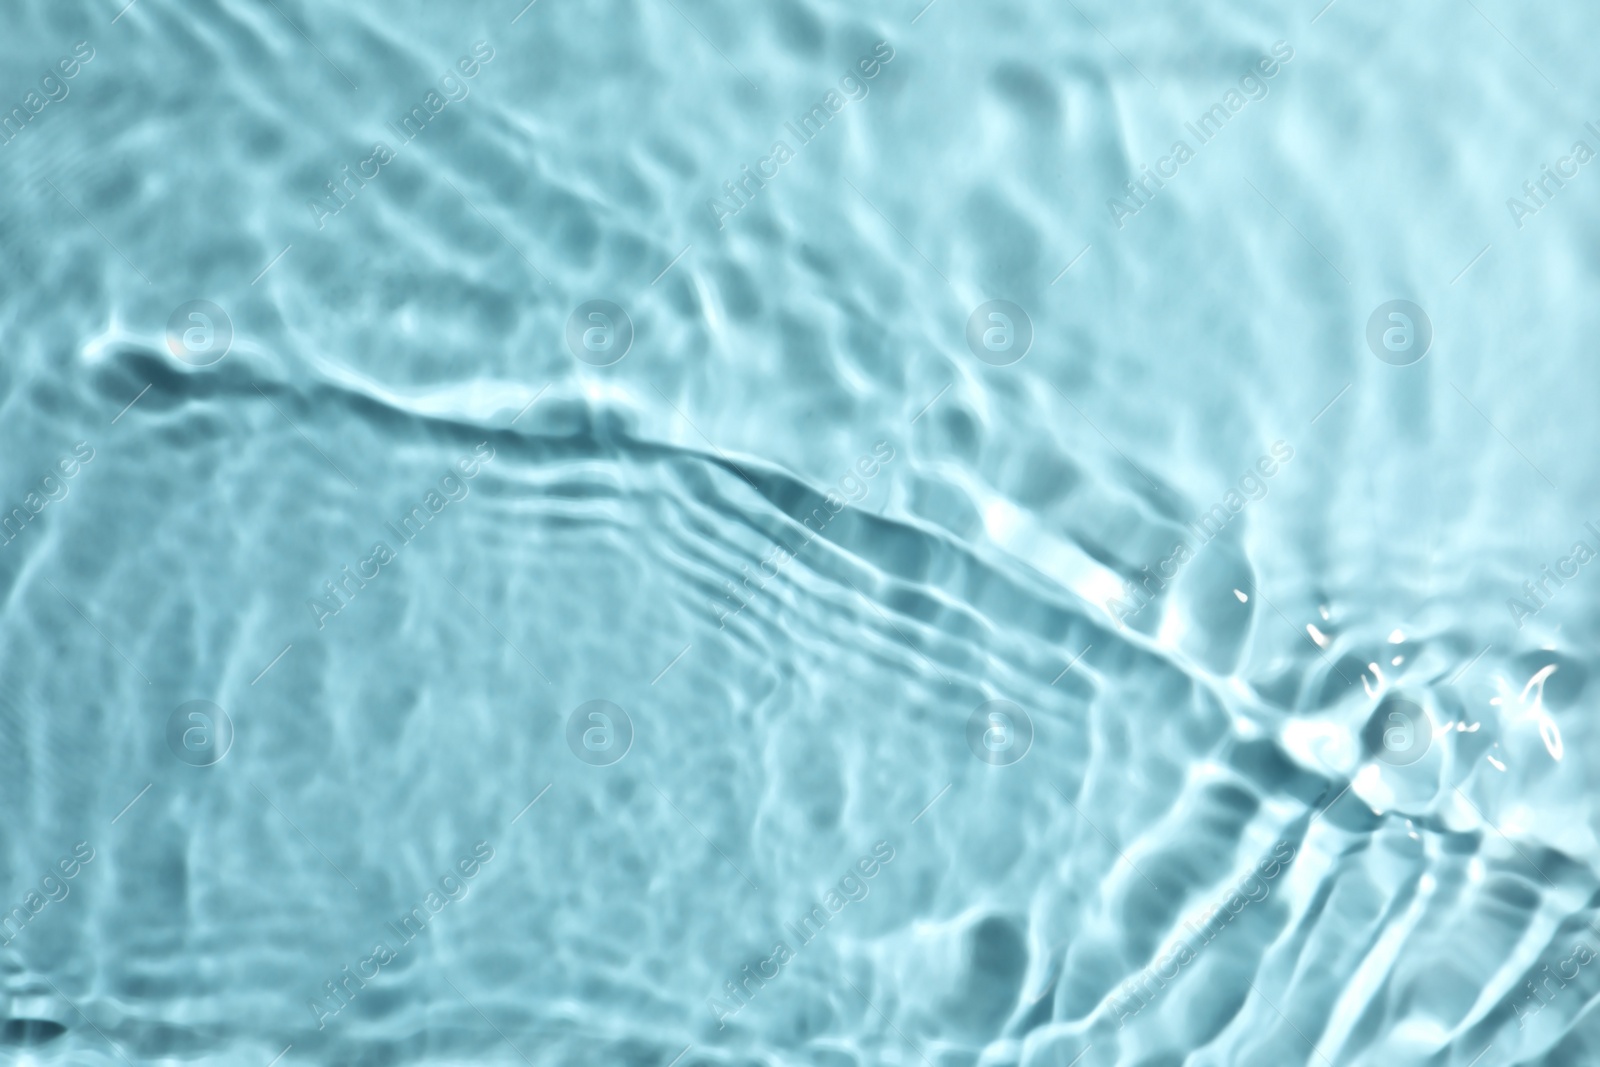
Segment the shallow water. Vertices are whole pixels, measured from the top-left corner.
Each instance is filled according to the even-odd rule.
[[[1545,1065],[1595,1063],[1600,915],[1590,709],[1599,543],[1593,403],[1596,76],[1584,53],[1594,15],[1484,2],[1404,12],[1353,0],[1283,10],[921,1],[878,9],[797,1],[446,7],[120,1],[13,5],[0,32],[0,456],[0,1063],[487,1064]]]

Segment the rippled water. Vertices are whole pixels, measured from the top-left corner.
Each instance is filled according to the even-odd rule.
[[[1591,716],[1600,538],[1593,422],[1600,127],[1588,11],[1481,2],[1402,10],[1358,0],[1280,8],[917,0],[876,9],[798,0],[428,5],[113,1],[15,4],[0,18],[0,592],[0,1062],[21,1064],[1194,1065],[1594,1064],[1600,908]]]

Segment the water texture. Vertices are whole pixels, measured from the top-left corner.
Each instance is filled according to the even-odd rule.
[[[938,0],[865,6],[814,0],[546,0],[440,5],[285,0],[17,0],[0,13],[0,1055],[1,1064],[1219,1067],[1600,1063],[1600,840],[1596,840],[1597,438],[1600,96],[1592,9],[1476,0],[1403,7],[1354,0],[1285,5]]]

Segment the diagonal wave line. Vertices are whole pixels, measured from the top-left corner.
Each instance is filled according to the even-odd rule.
[[[313,448],[328,464],[334,470],[354,489],[358,489],[355,483],[332,461],[330,457],[317,446],[258,385],[253,385],[256,390],[309,446]]]
[[[911,1048],[915,1051],[928,1067],[933,1067],[932,1063],[917,1044],[913,1042],[880,1010],[871,1001],[856,985],[847,978],[843,979],[871,1009],[876,1014]]]
[[[153,782],[148,784],[111,820],[112,826],[135,805],[153,786]]]
[[[741,876],[752,888],[759,891],[759,887],[740,869],[722,849],[718,846],[652,781],[647,779],[655,790],[684,820],[698,834]]]
[[[735,463],[664,393],[652,383],[652,387],[662,398],[706,443],[722,460],[727,465],[760,494],[760,489],[750,477]]]
[[[538,400],[553,382],[551,382],[542,387],[536,394],[518,413],[511,421],[510,425],[514,425]]]
[[[1458,786],[1453,789],[1456,793],[1478,816],[1483,823],[1495,831],[1515,851],[1554,889],[1554,884],[1520,847],[1496,825],[1489,821]]]
[[[692,648],[692,643],[685,646],[678,654],[651,682],[651,687],[655,684]]]
[[[669,4],[692,29],[719,55],[728,66],[732,69],[754,90],[760,94],[761,90],[748,78],[740,68],[731,61],[728,57],[672,0],[666,0]]]
[[[118,420],[130,410],[135,403],[145,395],[153,385],[153,382],[145,386],[111,421],[110,425],[115,425]]]
[[[292,247],[292,242],[267,264],[250,283],[252,287],[278,262],[283,258]]]
[[[1066,265],[1051,282],[1051,286],[1057,283],[1092,247],[1092,245],[1086,245],[1086,247]]]
[[[299,827],[263,792],[252,782],[252,787],[316,852],[348,883],[359,893],[360,889]]]
[[[73,609],[117,654],[149,684],[153,684],[149,678],[123,653],[77,605],[73,602],[47,577],[41,576],[44,581],[65,601],[70,605]]]
[[[290,643],[266,666],[249,685],[253,686],[262,679],[292,648],[294,644]]]
[[[1485,414],[1483,414],[1483,410],[1473,403],[1455,382],[1450,382],[1450,388],[1456,390],[1456,395],[1467,401],[1467,406],[1478,413],[1478,418],[1482,419],[1490,425],[1490,429],[1500,435],[1502,442],[1506,442],[1510,446],[1510,450],[1522,457],[1522,461],[1533,469],[1533,473],[1544,479],[1544,483],[1554,490],[1555,486],[1555,482],[1550,482],[1549,478],[1544,477],[1544,472],[1538,469],[1524,451],[1520,450],[1510,438],[1503,434],[1498,426],[1494,426],[1494,422]]]
[[[1519,48],[1492,22],[1472,0],[1465,0],[1468,4],[1501,38],[1510,47],[1555,90],[1560,91],[1553,81]]]
[[[1487,645],[1476,655],[1461,668],[1448,680],[1447,684],[1453,685],[1486,653],[1493,647],[1492,643]]]
[[[1483,249],[1451,280],[1450,285],[1456,284],[1467,272],[1474,265],[1492,248],[1492,243],[1485,245]]]
[[[941,389],[938,394],[923,407],[911,421],[913,425],[939,399],[952,387],[953,381]]]
[[[652,286],[658,282],[662,277],[686,255],[689,250],[693,247],[691,243],[684,248],[664,269],[654,278],[650,284]]]
[[[906,236],[893,221],[868,198],[848,178],[841,175],[842,180],[876,213],[897,233],[906,244],[910,247],[949,285],[951,284],[947,276],[913,243]]]
[[[1280,216],[1302,239],[1314,251],[1350,286],[1349,280],[1329,258],[1288,217],[1247,178],[1242,178],[1272,210]]]
[[[550,679],[514,644],[509,639],[449,578],[441,575],[444,579],[480,618],[495,631],[508,646],[514,651],[549,685]]]
[[[1354,781],[1352,778],[1328,803],[1317,810],[1308,821],[1307,826],[1307,831],[1309,831],[1311,825],[1331,808],[1352,786]]]
[[[63,201],[67,203],[102,239],[114,251],[149,284],[153,284],[147,275],[107,237],[105,233],[55,185],[56,184],[47,177],[43,178]]]
[[[1310,424],[1314,424],[1324,414],[1354,385],[1353,381],[1346,384],[1344,388],[1331,400],[1310,420]]]
[[[1297,1033],[1308,1045],[1321,1061],[1332,1067],[1331,1061],[1324,1055],[1316,1044],[1270,1000],[1253,983],[1246,979],[1247,985],[1279,1015],[1281,1019]]]
[[[1279,608],[1261,593],[1259,585],[1246,580],[1246,584],[1250,585],[1252,594],[1258,597],[1262,602],[1267,604],[1290,629],[1308,642],[1321,658],[1350,685],[1354,684],[1339,666],[1337,662],[1328,656],[1325,650],[1313,640],[1307,632],[1301,628],[1295,626]]]
[[[1069,662],[1067,666],[1058,674],[1051,684],[1053,686],[1073,668],[1094,645],[1090,644]]]
[[[923,656],[903,630],[870,598],[846,575],[840,575],[851,587],[879,616],[882,620],[898,633],[910,652],[925,664],[933,669],[947,685],[952,684],[935,663]]]
[[[441,175],[442,179],[455,191],[469,207],[483,219],[524,262],[549,285],[553,285],[549,278],[517,247],[501,229],[497,226],[447,177]]]
[[[1091,820],[1082,811],[1061,789],[1051,782],[1051,786],[1062,798],[1107,844],[1125,862],[1134,870],[1159,894],[1161,890],[1155,884],[1102,830]]]
[[[914,816],[910,823],[915,824],[927,811],[953,787],[953,782],[948,784]]]
[[[509,825],[513,825],[552,788],[553,782],[542,789],[537,796],[526,805],[511,821]]]
[[[1051,387],[1104,441],[1150,485],[1151,489],[1159,493],[1159,489],[1139,465],[1135,463],[1075,404],[1052,382]]]
[[[284,19],[331,68],[335,70],[352,88],[359,91],[359,87],[335,64],[331,60],[279,6],[272,0],[266,0]]]
[[[1078,6],[1073,0],[1068,0],[1068,2],[1080,16],[1112,49],[1154,89],[1154,83],[1120,50]]]

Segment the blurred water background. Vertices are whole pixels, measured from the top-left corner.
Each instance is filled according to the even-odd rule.
[[[1482,0],[1401,9],[1360,0],[1293,5],[660,0],[473,4],[19,0],[0,16],[0,968],[0,1061],[19,1064],[1198,1065],[1593,1064],[1599,1039],[1594,706],[1597,238],[1595,13]]]

